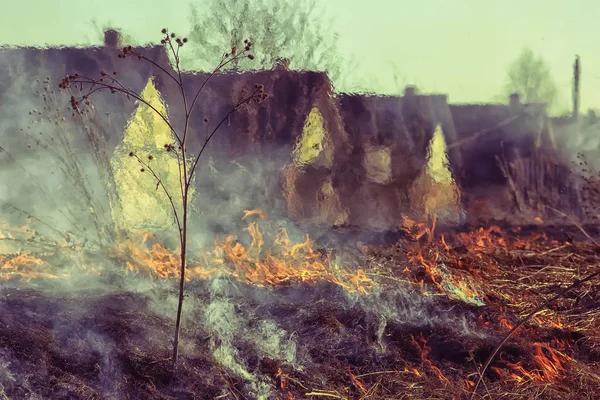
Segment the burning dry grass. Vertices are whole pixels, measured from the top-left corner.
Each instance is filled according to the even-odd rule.
[[[454,235],[442,235],[436,240],[425,241],[433,234],[426,226],[407,220],[404,228],[415,240],[370,255],[380,271],[367,273],[410,284],[427,295],[441,295],[468,303],[481,298],[486,305],[479,313],[476,323],[497,333],[510,331],[533,310],[568,285],[597,271],[600,264],[600,251],[597,244],[573,240],[574,233],[561,230],[554,232],[555,240],[538,231],[526,234],[519,229],[505,231],[497,226]],[[516,393],[491,390],[488,382],[488,396],[493,392],[492,398],[540,398],[536,391],[541,390],[537,385],[543,385],[544,398],[573,396],[570,389],[563,388],[566,382],[572,383],[574,378],[569,376],[576,371],[579,381],[598,385],[598,339],[600,311],[595,282],[589,282],[569,292],[540,311],[511,338],[492,364],[491,375],[515,385]],[[482,364],[488,354],[481,349],[475,359]],[[397,267],[399,258],[405,260],[402,270]],[[573,398],[587,398],[583,391]],[[467,386],[474,386],[474,380],[467,379]]]
[[[316,250],[308,234],[305,240],[295,243],[291,240],[285,228],[269,229],[276,232],[270,238],[264,234],[260,223],[268,219],[263,210],[247,210],[242,219],[248,222],[246,232],[251,241],[247,246],[235,235],[228,235],[224,238],[215,240],[213,249],[202,251],[200,257],[196,256],[188,268],[187,280],[201,279],[206,280],[225,275],[244,283],[260,286],[288,285],[298,283],[311,283],[321,280],[332,282],[351,292],[368,293],[375,284],[360,268],[354,270],[340,263],[333,257],[331,252]],[[152,234],[144,234],[136,239],[119,243],[116,256],[125,255],[127,259],[127,267],[130,272],[147,274],[152,277],[165,279],[178,276],[178,265],[177,250],[168,249],[155,239]]]
[[[257,398],[257,382],[268,388],[269,399],[433,399],[468,398],[479,376],[477,372],[500,341],[521,319],[568,284],[594,271],[600,263],[600,251],[596,245],[576,238],[576,231],[561,229],[528,232],[494,228],[434,236],[425,226],[406,221],[407,238],[392,247],[362,247],[356,259],[363,270],[334,268],[332,253],[315,249],[310,241],[292,243],[281,231],[269,240],[263,233],[271,229],[258,227],[267,219],[258,211],[246,213],[250,244],[244,245],[231,236],[216,242],[215,248],[197,258],[207,267],[192,267],[188,318],[183,335],[185,344],[179,369],[174,374],[169,370],[168,345],[173,323],[154,311],[169,296],[166,287],[144,294],[61,295],[21,290],[4,290],[0,303],[0,386],[10,398],[25,398],[35,393],[45,398],[52,398],[247,399]],[[584,283],[540,312],[514,333],[493,360],[474,399],[594,399],[600,388],[600,344],[597,284],[593,281]],[[160,280],[176,276],[165,266],[176,264],[176,256],[150,236],[144,237],[146,247],[117,252],[129,270]],[[36,261],[14,258],[14,267],[45,271]],[[217,295],[211,285],[215,279],[224,282]],[[286,359],[279,347],[295,348]],[[227,362],[234,362],[242,376]],[[368,290],[358,290],[366,281]]]

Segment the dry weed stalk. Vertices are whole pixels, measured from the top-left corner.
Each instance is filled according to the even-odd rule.
[[[161,43],[174,59],[174,67],[161,65],[130,46],[124,46],[118,56],[121,59],[133,57],[148,62],[167,76],[168,80],[175,83],[180,92],[185,112],[184,126],[183,131],[179,131],[170,123],[166,114],[161,112],[134,90],[127,88],[119,79],[115,70],[112,74],[100,70],[100,76],[95,78],[83,76],[77,73],[66,76],[58,87],[65,90],[76,89],[78,94],[72,94],[70,102],[74,112],[81,114],[86,112],[91,105],[90,100],[91,96],[100,91],[107,90],[113,93],[120,93],[147,106],[157,114],[166,124],[175,138],[175,143],[165,143],[164,151],[174,153],[177,157],[179,173],[179,186],[181,193],[181,204],[175,204],[174,194],[169,191],[163,182],[164,177],[159,176],[152,167],[152,154],[141,156],[132,152],[128,155],[136,158],[141,166],[140,173],[149,173],[166,195],[170,203],[178,229],[180,246],[180,274],[178,306],[173,343],[172,360],[173,367],[177,364],[179,339],[184,292],[187,252],[188,218],[190,189],[194,181],[197,165],[209,142],[221,126],[234,112],[253,101],[259,103],[267,98],[263,85],[256,84],[252,91],[243,90],[235,105],[216,125],[206,137],[197,154],[190,154],[187,145],[191,130],[191,117],[201,93],[210,79],[227,65],[242,58],[255,59],[251,53],[252,43],[246,39],[240,51],[236,46],[223,55],[220,62],[196,92],[195,96],[191,99],[186,95],[184,81],[180,65],[180,49],[188,42],[188,38],[181,38],[164,28]],[[205,117],[204,123],[209,123]]]
[[[9,234],[0,237],[1,240],[10,242],[37,253],[56,254],[56,250],[66,250],[70,248],[90,248],[100,249],[114,242],[119,232],[118,219],[114,219],[112,213],[118,213],[119,200],[110,163],[110,157],[105,138],[105,131],[92,108],[89,113],[64,113],[59,106],[60,100],[52,87],[50,77],[41,80],[37,80],[35,94],[41,104],[28,112],[32,119],[28,125],[20,129],[22,140],[5,145],[0,151],[10,164],[21,171],[35,192],[61,219],[69,223],[68,228],[58,228],[52,217],[34,212],[26,206],[7,201],[1,201],[7,212],[25,217],[28,224],[27,228],[0,227],[1,231]],[[58,198],[50,193],[58,183],[50,179],[39,179],[31,169],[31,164],[25,162],[14,155],[31,152],[48,168],[56,167],[63,180],[60,181],[65,193],[69,193],[69,199]],[[98,196],[92,182],[88,176],[90,161],[100,176],[108,202]],[[87,150],[84,154],[76,148],[76,137],[84,137]],[[57,240],[66,242],[67,246],[58,245]],[[44,232],[38,232],[34,227],[41,228]]]
[[[593,222],[597,222],[600,217],[600,172],[595,169],[587,160],[583,153],[578,153],[577,157],[579,161],[580,171],[582,182],[580,195],[583,205],[584,217]]]

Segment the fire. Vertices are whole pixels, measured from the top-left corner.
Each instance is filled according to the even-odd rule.
[[[438,378],[440,381],[449,382],[449,381],[443,374],[440,369],[433,365],[433,364],[427,357],[431,350],[431,347],[428,346],[426,341],[423,337],[421,333],[417,339],[412,335],[410,335],[412,343],[418,348],[421,354],[421,359]]]
[[[0,254],[0,264],[2,267],[0,270],[0,279],[7,280],[17,278],[27,281],[34,279],[56,279],[60,276],[44,271],[50,267],[46,262],[28,254],[19,254],[13,257],[2,254]]]
[[[225,274],[245,283],[261,286],[271,286],[294,282],[315,282],[319,280],[325,280],[341,286],[351,292],[368,293],[375,284],[361,269],[354,271],[336,262],[330,253],[316,251],[308,234],[301,243],[293,243],[290,238],[286,229],[282,228],[275,234],[268,248],[264,248],[267,240],[258,222],[268,218],[262,209],[245,211],[242,219],[247,221],[253,217],[257,217],[259,221],[249,221],[246,230],[252,241],[247,247],[239,241],[237,235],[228,235],[222,240],[216,240],[213,249],[198,257],[187,266],[187,279],[209,279]],[[150,244],[153,235],[145,234],[120,243],[117,252],[127,257],[127,270],[133,273],[144,273],[155,279],[167,279],[179,276],[179,258],[176,250],[172,250],[159,243]]]
[[[352,292],[368,293],[375,283],[368,278],[362,269],[352,272],[348,267],[340,265],[333,259],[331,253],[322,253],[315,250],[308,234],[301,243],[292,243],[285,228],[281,228],[274,237],[270,246],[264,250],[265,238],[259,225],[256,221],[249,223],[246,229],[251,238],[251,244],[247,247],[239,242],[237,236],[233,235],[226,236],[225,240],[216,242],[214,251],[204,256],[204,267],[197,267],[192,269],[193,273],[205,277],[210,277],[225,272],[240,281],[260,286],[275,285],[291,282],[315,282],[319,280],[326,280],[341,286]],[[254,210],[245,212],[244,219],[256,214],[261,219],[265,219],[264,212]]]
[[[209,279],[225,274],[245,283],[261,286],[270,286],[296,282],[315,282],[323,280],[337,284],[350,292],[367,293],[376,285],[361,269],[353,270],[347,266],[339,263],[330,252],[317,251],[310,237],[306,235],[304,241],[297,243],[292,242],[286,229],[282,228],[269,240],[264,234],[259,222],[267,219],[265,212],[260,209],[245,211],[242,219],[248,221],[247,232],[251,240],[248,247],[241,243],[236,235],[228,235],[222,240],[216,240],[213,248],[201,254],[192,254],[187,269],[187,280],[198,279]],[[171,249],[159,242],[153,233],[132,234],[128,238],[120,241],[109,252],[110,258],[124,264],[129,273],[145,275],[153,279],[173,279],[179,276],[180,259],[178,249]],[[59,276],[44,269],[50,269],[46,262],[28,254],[20,254],[15,257],[0,255],[0,261],[3,265],[0,279],[10,279],[16,277],[27,279],[49,278],[54,279]],[[80,263],[87,273],[99,274],[99,268]],[[10,233],[3,233],[3,237],[11,238]]]
[[[502,379],[507,380],[513,381],[520,384],[525,382],[534,381],[535,379],[535,375],[529,372],[523,367],[522,362],[512,363],[507,362],[503,362],[509,369],[514,371],[510,373],[498,367],[491,367]]]
[[[500,317],[498,322],[501,327],[509,331],[513,329],[514,327],[514,325],[504,317]]]
[[[439,284],[440,276],[439,271],[437,270],[435,265],[425,260],[424,256],[420,252],[416,254],[409,254],[409,259],[413,264],[417,264],[421,265],[424,269],[425,274],[429,277],[434,284],[443,292],[444,291],[443,287]]]
[[[426,222],[418,222],[413,220],[405,215],[401,215],[402,219],[402,223],[400,227],[405,233],[417,241],[426,235],[431,238],[433,234],[433,227],[428,227]]]
[[[246,210],[244,211],[244,215],[241,220],[245,220],[249,217],[253,215],[257,215],[261,220],[265,220],[266,218],[266,216],[263,210],[261,209],[256,209],[252,210]]]
[[[289,382],[292,379],[289,374],[283,372],[281,368],[279,367],[277,372],[276,377],[279,381],[279,387],[281,390],[286,392],[288,400],[295,400],[295,396],[292,392],[288,390]]]
[[[178,267],[180,262],[177,253],[167,248],[159,243],[153,243],[148,251],[149,242],[155,237],[150,232],[138,235],[132,235],[130,239],[119,243],[115,252],[114,257],[127,259],[126,264],[127,271],[134,273],[143,273],[154,279],[167,279],[179,276],[179,271]]]
[[[452,234],[444,233],[438,237],[434,236],[435,221],[430,225],[424,222],[417,222],[404,215],[401,228],[412,240],[404,244],[410,267],[405,268],[404,272],[411,276],[414,283],[418,285],[424,290],[427,280],[440,292],[453,298],[481,305],[485,297],[483,289],[486,284],[485,277],[489,278],[493,275],[497,275],[499,266],[494,256],[499,255],[509,255],[514,251],[538,251],[556,248],[563,244],[555,240],[550,240],[545,233],[533,233],[523,237],[517,236],[521,232],[518,228],[511,231],[516,235],[511,235],[498,226],[483,227],[467,232],[459,232]],[[502,319],[501,326],[510,330],[510,324]],[[561,327],[560,323],[549,322],[552,326]],[[429,238],[426,243],[421,240],[425,235]],[[452,268],[452,274],[446,264]]]
[[[477,230],[465,233],[460,233],[456,235],[457,241],[470,249],[474,250],[490,252],[502,250],[529,250],[531,251],[540,250],[542,246],[557,246],[561,245],[558,241],[550,240],[544,232],[538,233],[533,233],[523,238],[511,238],[498,226],[493,225],[487,228],[480,227]],[[518,228],[513,230],[513,233],[520,233],[520,229]]]
[[[438,242],[434,241],[435,220],[429,228],[426,223],[414,221],[404,215],[402,228],[414,241],[405,243],[406,253],[411,268],[405,268],[403,272],[411,276],[413,282],[419,286],[423,294],[428,294],[425,289],[425,281],[419,276],[423,276],[434,285],[439,292],[451,298],[473,304],[482,305],[483,296],[476,282],[465,271],[455,270],[451,273],[444,262],[444,255],[448,255],[452,249],[444,234]],[[428,242],[424,247],[419,241],[425,234],[429,238]]]
[[[463,245],[482,250],[487,249],[488,251],[491,249],[506,248],[508,244],[503,232],[499,226],[491,226],[487,228],[481,227],[474,231],[467,233],[458,233],[457,238]]]
[[[367,394],[368,391],[367,390],[363,383],[355,376],[351,370],[350,366],[348,366],[348,372],[351,378],[353,385],[362,392],[363,395]]]
[[[519,383],[523,383],[531,381],[541,383],[553,383],[565,370],[565,366],[572,359],[561,351],[567,344],[556,339],[548,343],[534,343],[530,345],[533,352],[532,359],[532,368],[529,370],[524,367],[522,360],[516,363],[512,363],[505,361],[502,362],[510,372],[498,367],[491,367],[501,378]]]
[[[564,347],[564,343],[554,339],[551,343],[535,343],[532,345],[534,352],[533,359],[537,367],[537,371],[538,379],[544,382],[554,382],[565,369],[565,364],[571,360],[571,358],[555,347]]]
[[[19,227],[10,225],[6,223],[0,223],[0,253],[7,254],[21,253],[21,247],[26,244],[30,247],[36,247],[42,250],[47,250],[58,245],[54,241],[43,237],[35,230],[30,227],[26,224]],[[64,240],[68,240],[67,236]]]

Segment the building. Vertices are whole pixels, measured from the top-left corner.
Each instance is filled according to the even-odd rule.
[[[395,229],[401,222],[401,214],[411,213],[411,185],[425,168],[429,144],[436,129],[441,129],[447,142],[450,166],[468,214],[475,215],[474,222],[520,214],[528,221],[541,214],[545,204],[577,206],[570,200],[561,202],[561,196],[570,189],[552,133],[552,124],[542,104],[521,104],[514,95],[506,105],[450,105],[446,95],[420,95],[408,87],[403,97],[335,94],[326,73],[307,71],[290,71],[286,62],[283,68],[242,73],[220,73],[212,77],[201,94],[190,120],[188,148],[198,148],[212,129],[231,111],[243,90],[262,84],[270,97],[267,101],[237,111],[225,120],[207,149],[210,160],[200,165],[196,181],[215,216],[228,214],[234,206],[240,209],[264,207],[281,216],[290,216],[299,222],[330,225],[351,225],[372,229]],[[182,131],[185,117],[180,88],[152,63],[166,66],[174,73],[162,46],[134,48],[153,62],[131,58],[118,59],[120,41],[117,31],[107,31],[104,46],[89,48],[13,48],[0,50],[0,118],[10,121],[15,112],[13,98],[30,99],[31,81],[47,77],[57,84],[64,75],[74,72],[96,78],[102,70],[112,74],[139,94],[151,80],[167,106],[169,120],[178,131]],[[137,104],[121,95],[104,94],[94,97],[97,118],[110,153],[122,142],[125,129]],[[209,75],[198,73],[183,73],[184,93],[189,100]],[[7,133],[18,128],[14,123],[3,126]],[[488,213],[469,212],[478,207],[487,208]],[[494,206],[474,206],[483,199]]]

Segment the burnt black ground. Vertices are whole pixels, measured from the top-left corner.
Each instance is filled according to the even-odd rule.
[[[189,285],[180,362],[174,373],[170,367],[170,342],[173,332],[173,322],[168,313],[173,288],[160,285],[141,292],[110,291],[53,292],[47,288],[31,289],[4,288],[0,293],[0,382],[9,399],[42,398],[49,399],[174,399],[255,398],[254,385],[215,359],[212,351],[230,337],[236,360],[244,369],[270,389],[270,399],[288,398],[291,392],[299,399],[316,390],[335,390],[346,398],[357,399],[365,394],[350,374],[376,373],[359,379],[366,389],[377,386],[370,398],[460,398],[465,395],[464,379],[475,370],[471,355],[481,363],[499,340],[500,334],[494,327],[481,328],[474,322],[479,314],[493,315],[494,308],[470,306],[442,297],[424,301],[398,288],[367,296],[349,295],[333,284],[296,284],[276,289],[255,287],[222,279],[212,282],[195,282]],[[284,335],[282,344],[296,343],[295,361],[291,363],[258,347],[265,321],[271,321]],[[207,321],[207,310],[219,304],[232,306],[223,312],[223,324],[237,320],[236,330],[229,336]],[[515,338],[507,344],[499,358],[513,362],[527,358],[526,339]],[[426,339],[431,349],[427,357],[450,381],[442,383],[421,357],[421,352],[413,343],[411,336]],[[491,385],[499,379],[491,370],[488,375]],[[540,336],[559,334],[555,332],[539,332]],[[413,369],[419,370],[421,376],[414,375]],[[288,385],[282,389],[282,378]]]

